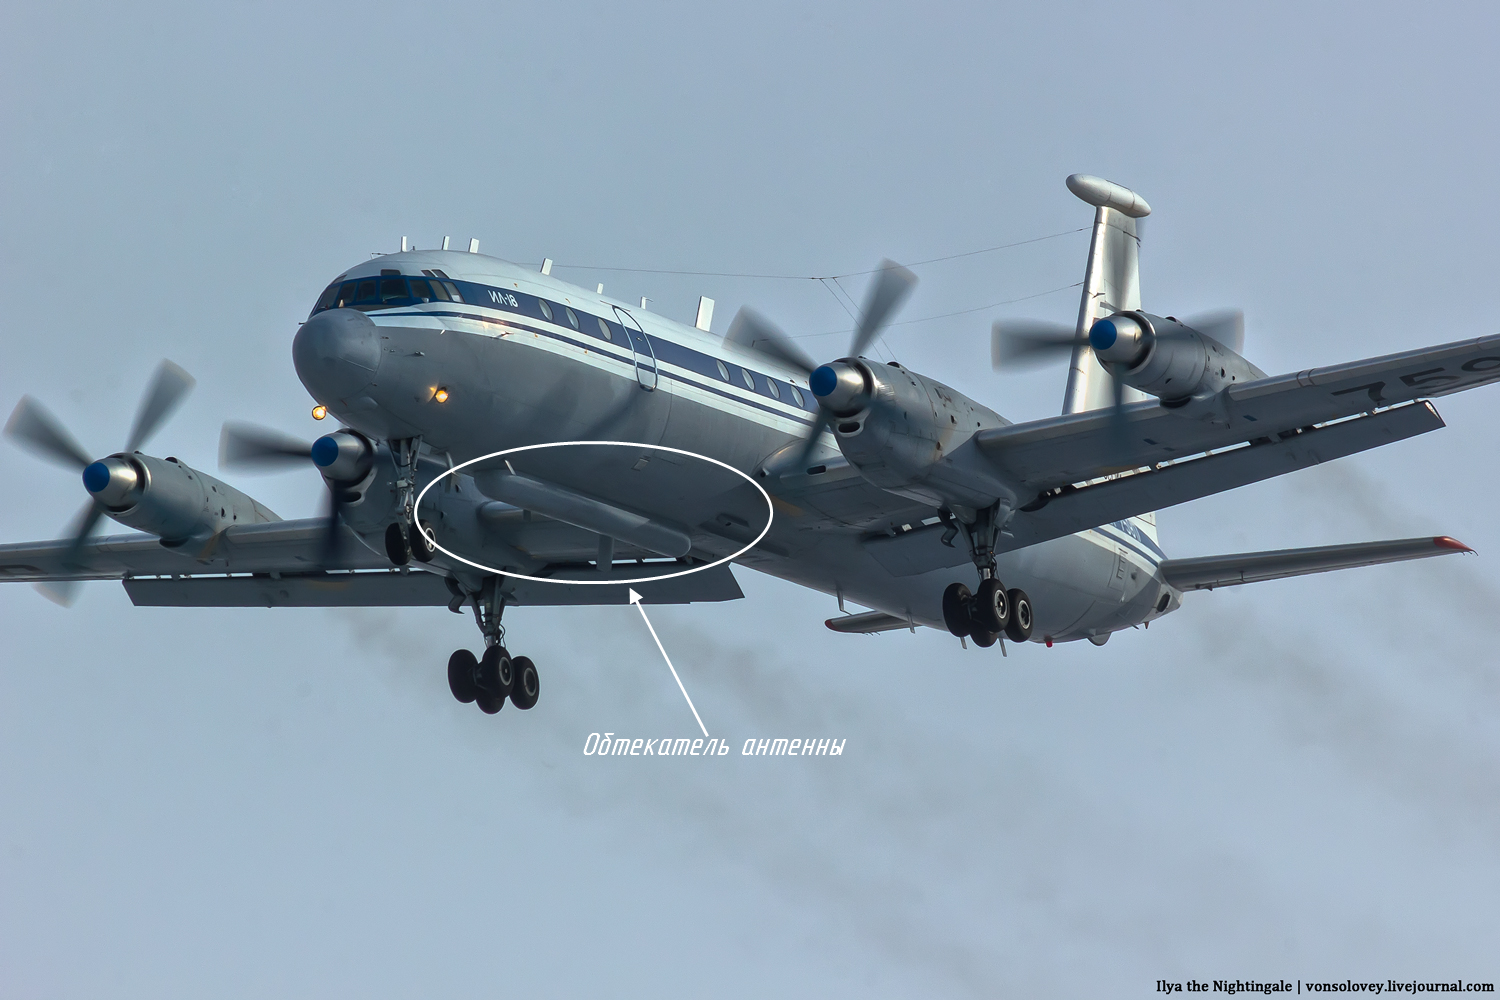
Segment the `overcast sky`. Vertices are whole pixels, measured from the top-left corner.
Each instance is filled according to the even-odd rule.
[[[442,611],[135,610],[117,584],[93,584],[65,611],[20,584],[0,588],[0,994],[19,997],[816,996],[1136,996],[1163,978],[1500,978],[1500,685],[1493,634],[1500,579],[1494,428],[1500,387],[1439,400],[1447,430],[1162,514],[1162,544],[1176,556],[1451,532],[1481,554],[1191,595],[1176,615],[1108,643],[965,651],[936,630],[852,638],[825,630],[834,600],[743,570],[744,602],[651,612],[712,735],[846,738],[841,758],[585,758],[588,733],[692,736],[693,721],[633,608],[525,610],[506,615],[511,649],[537,660],[544,687],[537,709],[488,717],[450,697],[442,669],[453,648],[481,646],[471,621]],[[327,280],[373,253],[477,237],[488,254],[558,264],[555,273],[690,322],[698,294],[718,299],[717,328],[751,301],[826,358],[842,353],[850,318],[824,283],[605,271],[603,267],[830,276],[1052,236],[1056,238],[931,266],[881,350],[1019,420],[1057,412],[1064,370],[1003,378],[988,369],[988,325],[999,316],[1075,317],[1091,211],[1063,188],[1067,173],[1093,172],[1137,189],[1156,210],[1144,226],[1142,297],[1159,314],[1243,306],[1249,358],[1273,374],[1494,332],[1497,19],[1489,5],[746,5],[15,5],[0,20],[0,275],[6,301],[0,411],[34,392],[98,455],[120,447],[151,368],[168,356],[198,377],[197,391],[148,449],[215,471],[219,424],[236,417],[311,437],[317,429],[289,358],[292,334]],[[0,444],[0,542],[55,537],[87,497],[75,476]],[[321,485],[312,472],[232,479],[286,517],[314,513]]]

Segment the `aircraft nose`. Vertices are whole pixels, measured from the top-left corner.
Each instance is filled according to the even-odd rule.
[[[350,309],[333,309],[316,314],[303,324],[293,342],[293,360],[300,379],[317,400],[325,402],[349,399],[358,395],[373,381],[381,356],[379,337],[375,325],[364,313]]]

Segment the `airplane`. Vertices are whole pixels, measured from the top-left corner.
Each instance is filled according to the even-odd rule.
[[[224,468],[316,468],[325,485],[322,516],[284,521],[249,495],[180,461],[140,451],[194,384],[188,373],[165,361],[145,396],[124,449],[96,460],[36,399],[22,397],[5,428],[15,443],[80,472],[90,499],[65,539],[0,546],[0,579],[31,582],[65,604],[80,580],[119,579],[136,606],[217,607],[440,606],[473,616],[486,648],[453,652],[447,671],[452,695],[489,713],[536,705],[541,685],[534,661],[507,651],[503,612],[513,606],[626,604],[715,602],[742,598],[730,562],[836,597],[841,614],[825,623],[840,634],[939,628],[968,646],[1107,640],[1179,609],[1186,592],[1473,550],[1448,535],[1181,559],[1168,557],[1157,534],[1156,511],[1444,427],[1431,399],[1500,379],[1500,335],[1269,377],[1243,356],[1243,318],[1231,312],[1189,321],[1142,310],[1137,223],[1151,208],[1134,190],[1079,173],[1066,186],[1095,212],[1076,324],[1005,320],[992,327],[992,360],[1001,371],[1051,356],[1070,360],[1062,415],[1018,423],[930,377],[865,356],[916,283],[912,271],[886,260],[876,271],[846,355],[821,364],[762,315],[743,308],[723,337],[711,332],[713,301],[703,298],[692,327],[554,277],[477,251],[407,247],[348,268],[329,283],[292,339],[293,362],[320,419],[335,417],[340,427],[310,443],[252,425],[226,422],[220,444]],[[136,531],[94,537],[104,516]]]

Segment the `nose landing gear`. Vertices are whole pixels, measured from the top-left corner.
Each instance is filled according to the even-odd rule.
[[[493,715],[500,711],[508,698],[518,709],[528,710],[537,704],[540,688],[538,672],[532,660],[526,656],[511,657],[503,643],[505,633],[501,621],[505,597],[500,591],[500,577],[486,578],[478,593],[471,593],[476,621],[484,635],[487,647],[480,658],[464,648],[456,651],[449,657],[448,678],[451,694],[461,703],[475,703],[484,713]]]

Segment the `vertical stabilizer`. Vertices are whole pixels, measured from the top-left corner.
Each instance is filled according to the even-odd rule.
[[[1150,214],[1150,206],[1133,191],[1097,177],[1075,173],[1067,178],[1067,186],[1078,198],[1097,207],[1089,253],[1063,410],[1064,414],[1113,406],[1111,379],[1095,358],[1086,336],[1096,319],[1116,312],[1141,309],[1138,266],[1139,248],[1136,220]]]

